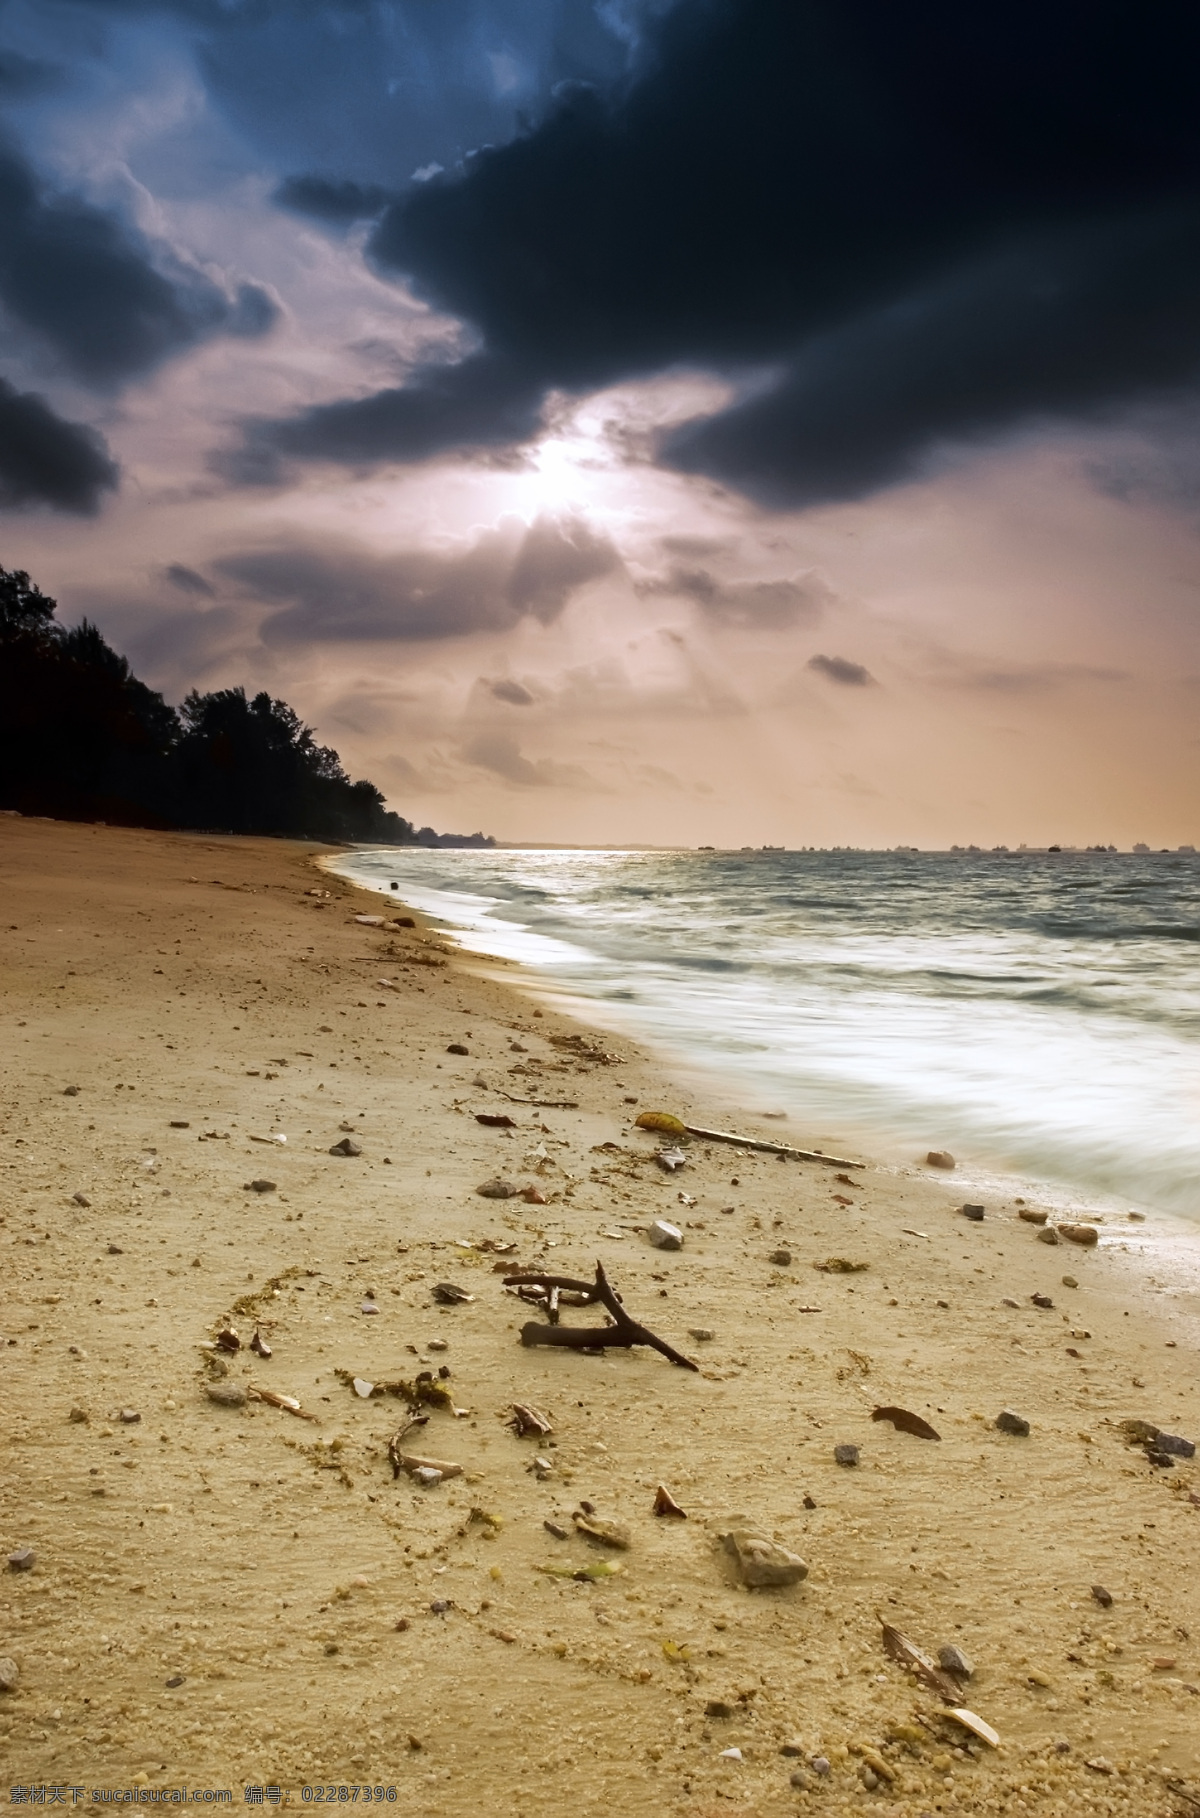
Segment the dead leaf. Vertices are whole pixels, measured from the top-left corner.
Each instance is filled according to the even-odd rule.
[[[937,1693],[947,1705],[956,1706],[962,1690],[957,1682],[945,1672],[906,1635],[880,1617],[884,1650],[892,1658],[912,1672],[929,1689]]]
[[[875,1407],[872,1417],[873,1421],[889,1421],[896,1429],[926,1440],[940,1440],[940,1434],[926,1421],[921,1417],[897,1406]]]

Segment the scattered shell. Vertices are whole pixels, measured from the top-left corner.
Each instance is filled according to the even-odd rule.
[[[454,1305],[472,1303],[476,1297],[455,1284],[442,1282],[435,1285],[431,1291],[432,1298],[437,1302],[447,1305]]]
[[[653,1512],[655,1516],[669,1516],[687,1519],[686,1513],[676,1501],[667,1488],[660,1483],[657,1488],[653,1504]]]
[[[998,1748],[1000,1744],[999,1735],[986,1721],[968,1709],[960,1707],[954,1707],[947,1710],[944,1714],[958,1723],[993,1748]]]
[[[577,1531],[602,1544],[621,1550],[627,1550],[631,1544],[630,1530],[623,1524],[604,1520],[580,1509],[574,1512],[572,1518]]]
[[[672,1173],[685,1164],[687,1159],[682,1150],[676,1149],[661,1150],[656,1154],[655,1159],[665,1172]]]

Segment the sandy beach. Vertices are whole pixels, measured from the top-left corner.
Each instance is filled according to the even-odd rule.
[[[391,906],[329,874],[316,846],[0,819],[3,914],[2,1428],[0,1657],[3,1788],[83,1788],[81,1803],[126,1789],[243,1789],[392,1788],[406,1812],[764,1814],[807,1812],[1200,1814],[1200,1467],[1180,1451],[1156,1465],[1121,1426],[1131,1419],[1200,1442],[1200,1276],[1138,1254],[1137,1227],[1106,1218],[1098,1247],[1045,1243],[1011,1199],[966,1219],[954,1174],[873,1164],[849,1171],[691,1141],[678,1173],[662,1169],[640,1111],[806,1147],[821,1134],[758,1120],[543,1004],[515,967],[457,960],[430,928],[370,925]],[[700,1366],[686,1371],[652,1351],[528,1348],[518,1331],[536,1313],[502,1288],[505,1267],[589,1278],[599,1258],[631,1313]],[[962,1650],[961,1704],[1000,1736],[995,1749],[946,1714],[951,1703],[884,1652],[884,1621],[929,1653]],[[353,1387],[415,1381],[423,1371],[445,1399],[400,1448],[463,1468],[427,1486],[388,1460],[407,1402]],[[720,1537],[743,1529],[802,1557],[809,1575],[787,1588],[747,1589]],[[937,1430],[936,1442],[871,1419],[878,1406],[907,1409]],[[628,1533],[616,1549],[574,1526],[581,1504]],[[682,1228],[680,1251],[653,1248],[643,1228],[657,1218]],[[518,1438],[513,1404],[539,1409],[553,1431]],[[499,1176],[531,1197],[483,1198],[478,1186]],[[687,1519],[652,1513],[661,1483]],[[1006,1409],[1030,1432],[997,1430]],[[212,1348],[231,1325],[241,1348]]]

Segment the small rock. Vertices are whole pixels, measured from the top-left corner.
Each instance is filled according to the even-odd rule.
[[[710,1718],[725,1720],[732,1718],[734,1714],[734,1705],[724,1699],[709,1699],[705,1706],[705,1715]]]
[[[81,1192],[75,1192],[72,1196],[73,1203],[85,1208],[90,1208],[92,1202]]]
[[[31,1571],[35,1566],[37,1559],[37,1553],[32,1547],[22,1546],[9,1553],[7,1559],[10,1569],[17,1572]]]
[[[649,1241],[656,1247],[664,1250],[679,1250],[683,1244],[683,1234],[679,1228],[665,1220],[658,1219],[652,1222],[648,1228]]]
[[[796,1769],[789,1775],[789,1784],[796,1790],[801,1792],[810,1790],[811,1784],[807,1774],[802,1769]]]
[[[1070,1289],[1077,1289],[1079,1285],[1077,1279],[1072,1275],[1067,1274],[1062,1277],[1062,1285]]]
[[[799,1582],[808,1576],[808,1567],[801,1558],[783,1547],[750,1531],[734,1530],[721,1537],[725,1549],[734,1559],[743,1582],[752,1587],[781,1587]]]
[[[697,1342],[711,1342],[715,1337],[715,1330],[705,1327],[689,1328],[689,1336]]]
[[[1163,1432],[1158,1432],[1155,1443],[1160,1452],[1189,1459],[1195,1456],[1196,1449],[1195,1443],[1185,1438]]]
[[[165,1681],[166,1688],[173,1689],[178,1688],[186,1683],[186,1679],[184,1675],[180,1674],[174,1674]]]
[[[431,1487],[443,1481],[444,1473],[432,1466],[416,1466],[410,1474],[419,1482],[427,1487]]]
[[[1052,1245],[1056,1245],[1060,1242],[1058,1230],[1054,1227],[1047,1224],[1038,1230],[1037,1235],[1039,1241]]]
[[[1094,1226],[1082,1224],[1065,1224],[1058,1227],[1060,1235],[1068,1241],[1086,1247],[1093,1247],[1099,1244],[1099,1231]]]
[[[142,1417],[140,1412],[131,1408],[124,1408],[120,1410],[119,1419],[124,1424],[133,1424],[140,1423]]]
[[[256,1193],[263,1194],[277,1190],[277,1183],[264,1178],[257,1178],[246,1184],[245,1190],[252,1191]],[[338,1153],[349,1152],[339,1148]]]
[[[469,1050],[466,1045],[459,1043],[453,1043],[447,1046],[446,1052],[453,1055],[465,1057],[469,1056]]]
[[[63,1089],[63,1095],[72,1097],[80,1095],[80,1087],[77,1085],[69,1085]]]
[[[435,1599],[430,1604],[429,1608],[431,1613],[442,1617],[455,1607],[451,1599]]]
[[[348,1136],[331,1146],[328,1152],[332,1155],[342,1157],[357,1157],[362,1155],[361,1145]]]
[[[834,1451],[835,1462],[840,1466],[849,1467],[856,1467],[860,1461],[860,1451],[857,1445],[843,1443],[835,1446]]]
[[[964,1204],[960,1209],[963,1216],[974,1222],[982,1222],[985,1217],[985,1208],[979,1205],[969,1204]]]
[[[556,1539],[565,1540],[570,1537],[569,1531],[560,1523],[548,1519],[543,1522],[544,1529]]]
[[[926,1162],[931,1167],[951,1171],[956,1168],[956,1160],[950,1152],[942,1150],[934,1150],[927,1153]]]
[[[1112,1607],[1114,1600],[1112,1594],[1103,1585],[1095,1584],[1091,1586],[1091,1594],[1094,1600],[1103,1608],[1108,1609]]]
[[[442,1338],[435,1338],[427,1341],[427,1347],[429,1351],[439,1353],[447,1351],[449,1347],[449,1341]]]
[[[364,1300],[361,1304],[360,1310],[362,1314],[368,1316],[377,1315],[381,1312],[378,1304],[370,1300]]]
[[[994,1422],[994,1426],[997,1430],[1018,1436],[1028,1436],[1031,1430],[1029,1421],[1009,1409],[1004,1409]]]
[[[68,1418],[70,1422],[77,1424],[88,1424],[90,1420],[89,1410],[77,1405],[71,1407]]]
[[[492,1199],[506,1199],[516,1196],[519,1190],[515,1183],[496,1177],[481,1184],[476,1190],[478,1195]]]
[[[1046,1211],[1026,1206],[1022,1206],[1017,1213],[1020,1220],[1039,1226],[1046,1224],[1048,1216]]]
[[[973,1678],[974,1669],[973,1664],[961,1649],[954,1645],[947,1645],[939,1649],[939,1664],[944,1670],[964,1679]]]
[[[802,1506],[807,1510],[815,1510],[818,1506],[815,1500],[811,1495],[806,1493],[803,1498]]]
[[[1015,1309],[1019,1307],[1019,1302],[1015,1299],[1011,1297],[1005,1296],[1002,1300],[1001,1304],[1006,1307]]]
[[[111,1242],[107,1247],[107,1253],[111,1255],[119,1255],[124,1253],[122,1247]]]
[[[1033,1305],[1042,1309],[1052,1309],[1054,1304],[1052,1298],[1044,1294],[1036,1293],[1030,1297]]]
[[[779,1753],[786,1757],[794,1757],[799,1758],[804,1756],[805,1750],[804,1744],[795,1738],[784,1742],[780,1747]]]
[[[207,1398],[221,1407],[240,1407],[246,1404],[247,1398],[246,1391],[240,1384],[225,1382],[218,1382],[205,1384]]]
[[[868,1764],[864,1763],[859,1768],[859,1779],[868,1792],[876,1791],[880,1783],[879,1778]]]
[[[831,1765],[828,1759],[823,1756],[818,1756],[811,1759],[810,1766],[815,1773],[822,1777],[828,1777],[831,1772]]]
[[[791,1266],[792,1260],[792,1253],[787,1248],[780,1248],[771,1252],[768,1260],[774,1265],[785,1268]]]
[[[475,1296],[456,1284],[445,1282],[436,1283],[431,1292],[431,1298],[438,1303],[448,1305],[468,1304],[474,1301]]]
[[[0,1657],[0,1693],[11,1692],[15,1690],[19,1682],[20,1672],[16,1662],[10,1657]]]

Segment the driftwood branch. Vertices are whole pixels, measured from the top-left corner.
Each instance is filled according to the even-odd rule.
[[[598,1328],[574,1327],[530,1321],[521,1329],[521,1343],[526,1346],[547,1345],[583,1349],[627,1348],[640,1344],[655,1349],[677,1366],[696,1372],[700,1366],[629,1316],[607,1278],[602,1264],[597,1260],[594,1283],[583,1283],[566,1278],[523,1271],[505,1279],[504,1285],[519,1290],[542,1286],[546,1292],[548,1311],[550,1295],[555,1290],[567,1290],[582,1297],[575,1304],[602,1303],[614,1323]]]
[[[685,1125],[688,1134],[697,1138],[730,1144],[755,1151],[845,1168],[861,1168],[866,1165],[862,1162],[828,1155],[818,1151],[809,1150],[700,1127]]]

